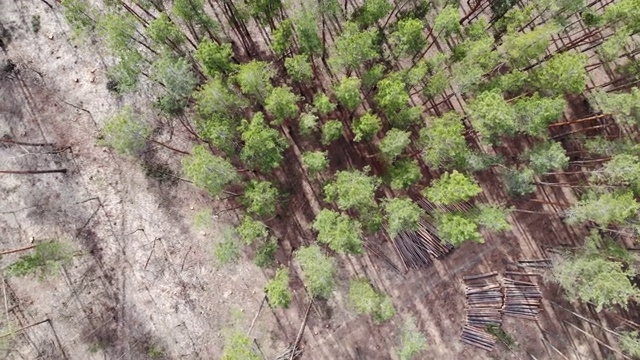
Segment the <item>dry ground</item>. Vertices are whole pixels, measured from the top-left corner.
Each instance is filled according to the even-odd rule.
[[[262,298],[267,275],[246,260],[232,267],[217,267],[211,253],[212,245],[219,240],[222,227],[234,219],[234,213],[219,219],[208,229],[193,231],[192,216],[201,209],[220,206],[183,181],[160,182],[147,177],[139,164],[96,145],[97,132],[106,118],[125,103],[152,101],[144,98],[115,98],[105,89],[105,61],[95,46],[71,40],[58,6],[52,11],[43,2],[0,0],[0,24],[12,36],[0,58],[3,64],[8,58],[17,64],[19,72],[3,73],[0,82],[0,134],[25,142],[49,142],[55,146],[35,147],[8,145],[0,147],[0,170],[67,168],[68,174],[0,175],[0,248],[16,248],[47,239],[63,239],[79,250],[70,266],[42,281],[35,277],[3,279],[2,326],[15,330],[49,319],[19,332],[3,347],[9,359],[145,359],[157,348],[169,359],[218,359],[223,344],[222,331],[235,326],[246,332]],[[339,287],[333,300],[313,307],[303,341],[306,359],[392,359],[398,330],[404,316],[413,315],[429,339],[430,349],[420,356],[424,359],[583,359],[614,358],[618,355],[565,323],[568,322],[598,336],[598,340],[617,348],[611,334],[580,320],[553,304],[550,300],[570,309],[578,307],[561,300],[561,292],[553,285],[544,283],[544,313],[539,324],[513,319],[506,320],[505,329],[518,343],[512,352],[500,346],[491,354],[459,343],[464,313],[462,275],[505,269],[505,260],[546,257],[546,247],[572,244],[585,230],[566,227],[556,214],[561,208],[524,201],[517,208],[548,212],[553,215],[518,213],[510,218],[514,231],[487,239],[486,245],[468,244],[427,270],[398,275],[372,254],[340,257]],[[301,290],[301,281],[294,277],[295,305],[289,310],[263,311],[253,332],[267,359],[272,359],[295,337],[308,300]],[[391,296],[400,315],[381,326],[350,311],[345,298],[349,278],[364,274]],[[534,197],[567,204],[573,195],[559,189],[540,189]],[[309,214],[294,214],[303,234],[285,249],[310,241]],[[488,199],[500,201],[499,185],[486,180],[496,176],[488,173],[481,175]],[[591,315],[595,322],[613,328],[620,323],[611,317]],[[39,14],[43,28],[36,34],[31,31],[31,16]],[[396,258],[392,248],[381,239],[373,239],[387,256]],[[16,254],[1,258],[2,267],[17,258]],[[292,188],[296,199],[304,199],[301,188]],[[580,313],[591,313],[585,306]],[[288,228],[278,230],[282,236]]]

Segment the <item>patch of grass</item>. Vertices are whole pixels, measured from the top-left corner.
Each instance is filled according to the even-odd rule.
[[[147,349],[147,356],[152,359],[159,359],[163,357],[164,353],[163,349],[159,346],[154,344],[150,344]]]
[[[199,211],[194,215],[193,219],[193,223],[195,228],[201,230],[209,228],[213,225],[213,214],[212,209],[208,208]]]
[[[40,31],[41,27],[41,22],[40,15],[33,15],[31,19],[31,23],[32,31],[37,34]]]
[[[233,229],[229,227],[225,227],[222,231],[222,240],[214,245],[213,254],[215,258],[220,265],[226,265],[236,263],[240,257],[241,253],[241,249],[239,241]]]
[[[417,359],[417,355],[422,351],[427,349],[427,338],[420,332],[415,323],[415,319],[412,317],[408,317],[405,321],[401,329],[400,338],[400,345],[397,351],[400,360],[410,360]]]
[[[510,349],[512,349],[515,344],[515,342],[513,338],[503,330],[500,326],[493,324],[488,324],[486,327],[487,332],[495,336]]]

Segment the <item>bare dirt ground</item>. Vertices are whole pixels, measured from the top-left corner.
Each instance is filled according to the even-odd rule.
[[[18,70],[0,74],[0,134],[25,142],[54,144],[40,147],[8,145],[0,146],[0,170],[69,169],[66,174],[0,175],[0,243],[3,250],[22,247],[48,239],[63,239],[78,249],[71,265],[42,281],[36,277],[2,279],[1,326],[16,333],[1,351],[10,359],[146,359],[158,348],[166,359],[216,359],[223,346],[222,330],[235,327],[245,332],[262,299],[266,274],[247,261],[229,267],[217,268],[210,250],[220,236],[221,228],[234,219],[234,214],[216,220],[210,229],[193,231],[192,217],[198,210],[220,206],[183,181],[161,182],[147,177],[139,164],[95,144],[102,121],[126,103],[151,99],[117,99],[105,89],[105,61],[93,45],[74,42],[56,4],[53,11],[41,2],[0,0],[0,23],[10,37],[3,36],[5,49],[0,58],[2,65],[11,58]],[[573,310],[579,307],[561,300],[561,291],[552,284],[544,283],[544,312],[539,323],[507,318],[504,328],[518,344],[512,352],[501,345],[491,354],[462,344],[459,340],[464,314],[463,275],[506,269],[505,261],[547,257],[546,248],[574,243],[586,230],[565,226],[557,215],[561,207],[524,201],[516,207],[550,214],[517,213],[511,217],[513,232],[489,238],[485,244],[468,244],[427,270],[399,275],[370,253],[357,257],[339,257],[338,292],[328,303],[317,303],[312,310],[303,339],[304,359],[393,359],[402,317],[412,314],[429,340],[429,348],[420,359],[582,359],[618,358],[617,347],[610,333],[581,320],[557,305]],[[287,310],[263,310],[252,333],[267,359],[272,359],[294,340],[308,301],[299,278],[293,277],[294,306]],[[352,313],[345,298],[350,277],[365,275],[392,297],[399,315],[384,325],[374,325],[367,317]],[[291,214],[302,228],[297,242],[283,246],[291,248],[312,240],[307,225],[312,216],[294,211],[303,206],[293,201]],[[540,188],[534,197],[567,205],[573,195],[559,188]],[[487,199],[503,201],[499,185],[487,181],[497,177],[488,173],[481,175]],[[579,313],[590,315],[595,323],[614,329],[621,321],[583,307]],[[381,239],[371,239],[388,257],[396,258],[392,247]],[[31,29],[31,17],[38,14],[43,28],[36,35]],[[295,201],[304,201],[303,188],[293,187]],[[17,254],[1,257],[2,267],[17,258]],[[598,337],[598,341],[578,331],[574,326]],[[280,262],[287,263],[290,259],[281,255]]]

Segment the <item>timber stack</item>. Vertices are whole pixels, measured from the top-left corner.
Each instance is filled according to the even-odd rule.
[[[475,346],[488,351],[493,350],[497,341],[496,337],[486,330],[490,325],[500,326],[502,322],[501,313],[503,305],[503,295],[501,291],[501,286],[497,279],[497,271],[478,275],[464,276],[463,279],[467,304],[466,311],[466,321],[462,333],[461,339],[464,343]]]
[[[538,285],[532,282],[517,280],[507,277],[503,277],[504,297],[504,306],[501,312],[505,315],[524,319],[537,321],[540,309],[542,294]],[[518,274],[511,272],[509,276],[529,276],[525,273]]]

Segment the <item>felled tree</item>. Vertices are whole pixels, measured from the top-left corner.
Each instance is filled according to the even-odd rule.
[[[311,151],[302,153],[302,161],[303,165],[309,172],[312,176],[320,172],[325,170],[329,165],[329,161],[327,151]]]
[[[415,360],[420,352],[427,349],[427,339],[418,329],[413,318],[409,317],[404,321],[400,334],[400,342],[397,354],[400,360]]]
[[[367,27],[374,24],[385,16],[393,9],[393,5],[387,0],[365,0],[362,6],[358,11],[357,19],[363,27]]]
[[[592,221],[601,226],[605,227],[611,224],[622,224],[629,218],[635,215],[640,208],[640,203],[637,202],[632,191],[618,191],[620,192],[604,193],[589,192],[582,197],[580,201],[567,210],[565,221],[570,224],[581,223],[587,221]]]
[[[266,99],[272,89],[271,80],[275,75],[275,71],[271,67],[269,63],[261,61],[252,60],[251,62],[240,65],[235,78],[244,94],[255,96],[260,101]]]
[[[299,96],[292,92],[291,88],[287,86],[274,87],[266,99],[265,104],[265,109],[276,118],[274,122],[279,125],[286,119],[294,118],[298,113],[299,109],[296,102],[300,99]]]
[[[289,287],[289,272],[287,268],[282,268],[277,270],[273,278],[265,285],[264,290],[267,296],[270,307],[280,308],[288,308],[291,301],[291,295]]]
[[[535,192],[536,188],[534,184],[535,178],[534,180],[535,173],[532,169],[528,168],[522,169],[507,169],[504,174],[504,180],[506,187],[507,192],[512,195],[517,196],[523,196]]]
[[[199,114],[205,118],[218,114],[225,114],[225,116],[240,114],[241,108],[247,104],[241,97],[229,88],[227,84],[217,77],[203,85],[201,89],[194,94],[194,98],[196,99],[196,108]]]
[[[310,55],[314,55],[320,53],[323,47],[322,42],[318,34],[319,31],[314,12],[307,10],[303,10],[295,20],[295,28],[301,53]]]
[[[335,282],[334,278],[336,269],[334,261],[323,254],[320,248],[315,244],[310,246],[302,247],[296,251],[295,256],[302,269],[305,285],[311,296],[326,299],[330,297],[335,287]]]
[[[341,122],[337,120],[329,120],[323,125],[322,130],[322,135],[321,140],[322,144],[327,145],[334,141],[338,139],[342,136],[343,126]]]
[[[239,176],[233,165],[223,158],[211,154],[207,148],[203,145],[197,145],[191,150],[191,155],[185,156],[182,160],[182,165],[183,171],[186,177],[193,181],[194,185],[208,191],[210,195],[215,197],[220,195],[228,185],[239,180]]]
[[[606,114],[612,114],[614,117],[617,123],[626,126],[632,126],[635,124],[640,124],[640,91],[637,87],[633,87],[629,93],[611,93],[598,90],[592,93],[588,96],[591,105],[598,110]]]
[[[587,74],[585,68],[588,59],[585,54],[570,51],[556,54],[550,59],[534,70],[533,77],[533,84],[539,91],[556,95],[565,93],[578,94],[583,92],[586,86]]]
[[[226,75],[230,73],[233,69],[233,63],[230,61],[233,55],[233,51],[230,43],[217,44],[208,39],[203,39],[198,45],[195,55],[196,58],[203,67],[205,73],[211,77],[214,77],[221,74]]]
[[[313,108],[318,114],[325,115],[335,110],[336,106],[325,93],[317,93],[314,98]]]
[[[391,188],[395,190],[409,187],[419,181],[422,175],[417,160],[413,159],[403,159],[394,163],[389,170],[390,184]]]
[[[249,337],[239,332],[234,332],[226,336],[225,343],[221,357],[221,360],[258,360],[262,359],[260,355],[253,350],[253,343]]]
[[[354,140],[355,142],[364,141],[368,141],[372,139],[375,134],[381,130],[382,126],[381,121],[378,116],[370,112],[368,112],[352,122],[352,129],[355,135]]]
[[[335,53],[330,60],[331,64],[339,68],[345,68],[348,70],[358,69],[365,62],[379,57],[379,47],[376,42],[377,29],[359,30],[358,25],[348,21],[343,27],[343,32],[336,40],[334,45],[335,49]]]
[[[302,135],[308,136],[312,134],[316,130],[318,126],[318,118],[315,114],[311,113],[304,113],[300,115],[299,122],[299,128]]]
[[[240,156],[241,160],[250,167],[258,169],[265,172],[269,172],[280,165],[283,159],[283,151],[288,147],[288,143],[285,137],[276,130],[270,127],[265,123],[263,114],[259,112],[253,116],[251,122],[244,120],[240,126],[241,136],[244,146],[241,151]]]
[[[554,264],[553,271],[554,278],[564,289],[569,299],[573,301],[577,300],[588,301],[594,303],[598,312],[605,306],[619,305],[626,309],[629,299],[640,297],[640,290],[628,279],[636,274],[630,269],[625,267],[623,263],[611,260],[587,251],[562,257],[558,263]]]
[[[256,240],[266,239],[268,235],[268,231],[266,226],[263,222],[254,219],[250,216],[244,216],[240,224],[236,229],[237,233],[245,243],[245,244],[249,245],[253,244]]]
[[[117,152],[123,155],[128,155],[135,156],[144,148],[149,137],[151,135],[152,129],[150,125],[136,115],[130,107],[124,107],[105,123],[101,133],[101,138],[99,142],[112,148]]]
[[[376,323],[381,323],[386,321],[393,317],[395,310],[390,297],[376,291],[366,279],[362,278],[351,281],[349,292],[349,298],[352,305],[358,313],[370,315]]]
[[[506,136],[514,134],[517,128],[516,123],[516,114],[512,107],[506,102],[500,92],[495,90],[483,92],[475,99],[469,103],[467,109],[473,126],[478,132],[483,140],[494,144],[502,136]]]
[[[449,36],[460,32],[461,28],[460,21],[459,23],[460,17],[459,11],[457,5],[450,4],[446,6],[439,12],[434,21],[434,25],[433,25],[435,33],[444,38]]]
[[[421,20],[413,18],[408,18],[406,19],[402,19],[398,21],[396,30],[390,35],[390,41],[393,46],[393,50],[396,55],[404,55],[413,56],[421,52],[427,42],[423,32],[424,24]]]
[[[391,129],[386,133],[384,138],[381,141],[379,146],[382,154],[387,160],[392,161],[403,152],[405,148],[409,145],[411,141],[410,137],[411,133],[407,131],[403,131],[398,129]]]
[[[553,23],[539,26],[533,30],[525,33],[517,32],[510,33],[504,37],[503,43],[501,50],[506,57],[513,68],[519,68],[528,66],[533,61],[540,59],[544,54],[550,43],[551,36],[557,32],[559,27]]]
[[[592,175],[591,181],[596,182],[605,183],[611,185],[619,185],[628,186],[637,193],[640,192],[640,157],[628,154],[617,154],[611,158],[611,160],[604,164],[601,171],[597,172]]]
[[[409,124],[398,120],[401,120],[402,111],[408,107],[409,98],[409,94],[403,83],[398,79],[384,79],[378,82],[378,92],[374,98],[376,102],[391,121],[394,126],[404,127]]]
[[[327,201],[336,201],[339,208],[343,210],[354,209],[358,210],[370,208],[376,206],[375,197],[375,192],[380,184],[379,179],[373,176],[367,176],[368,167],[362,171],[357,170],[343,171],[336,172],[335,180],[325,185],[324,190]]]
[[[418,227],[421,217],[425,214],[423,209],[409,198],[394,198],[384,202],[384,209],[387,217],[388,231],[391,238],[395,237],[402,231],[415,231]]]
[[[507,220],[508,215],[514,210],[511,208],[506,208],[502,206],[493,204],[479,204],[477,207],[477,211],[475,217],[476,222],[481,226],[491,231],[498,232],[505,231],[511,229],[511,225]]]
[[[471,241],[479,243],[484,243],[484,240],[478,229],[477,223],[463,214],[459,213],[441,213],[436,215],[436,223],[439,238],[448,243],[455,246],[459,246],[467,241]]]
[[[264,181],[252,180],[246,188],[242,201],[246,207],[248,212],[261,216],[273,216],[276,211],[278,200],[280,195],[278,190],[270,181]]]
[[[185,39],[184,33],[179,28],[167,15],[167,14],[163,12],[158,15],[155,19],[151,20],[145,30],[150,39],[154,41],[156,44],[170,48],[175,49],[184,43]]]
[[[361,83],[359,78],[355,77],[343,77],[341,81],[338,85],[334,87],[334,92],[338,101],[346,108],[351,111],[355,110],[361,102],[360,95],[360,89]]]
[[[61,266],[69,264],[72,260],[73,254],[72,248],[64,242],[58,241],[48,241],[35,245],[34,249],[30,254],[24,255],[14,262],[8,265],[4,270],[6,275],[11,276],[24,276],[36,273],[42,278],[58,270]]]
[[[293,25],[290,19],[284,19],[279,25],[276,30],[273,31],[272,40],[272,49],[276,55],[284,55],[290,47],[293,34]]]
[[[566,169],[569,163],[569,158],[566,154],[566,151],[559,142],[551,141],[547,142],[535,146],[523,156],[529,160],[529,167],[537,173],[539,174],[548,172],[554,170]]]
[[[563,96],[549,97],[542,97],[536,92],[530,97],[525,97],[518,100],[512,105],[516,115],[518,131],[535,137],[544,138],[548,137],[548,125],[562,118],[563,113],[566,105],[566,101]]]
[[[448,112],[441,117],[431,118],[426,127],[420,130],[420,142],[424,147],[422,157],[428,165],[436,168],[441,167],[460,166],[464,164],[465,160],[465,154],[469,152],[464,135],[465,128],[462,122],[462,118],[460,114],[453,112]]]
[[[361,236],[362,232],[360,222],[351,218],[346,214],[327,209],[322,209],[316,217],[312,225],[313,229],[318,232],[317,238],[319,242],[326,244],[333,250],[341,254],[349,253],[354,254],[362,253],[362,245]]]
[[[446,172],[438,179],[432,182],[431,186],[423,190],[422,194],[433,203],[440,205],[446,205],[468,200],[482,192],[481,188],[474,179],[468,177],[454,169],[452,172]]]
[[[285,59],[285,68],[289,76],[294,80],[302,83],[310,80],[314,77],[312,68],[307,56],[299,54]]]
[[[164,85],[163,94],[159,97],[158,102],[160,109],[169,114],[180,114],[183,110],[187,103],[187,99],[190,97],[198,82],[191,69],[191,66],[187,60],[183,58],[176,58],[169,56],[163,56],[156,61],[153,65],[152,76],[153,79]]]

